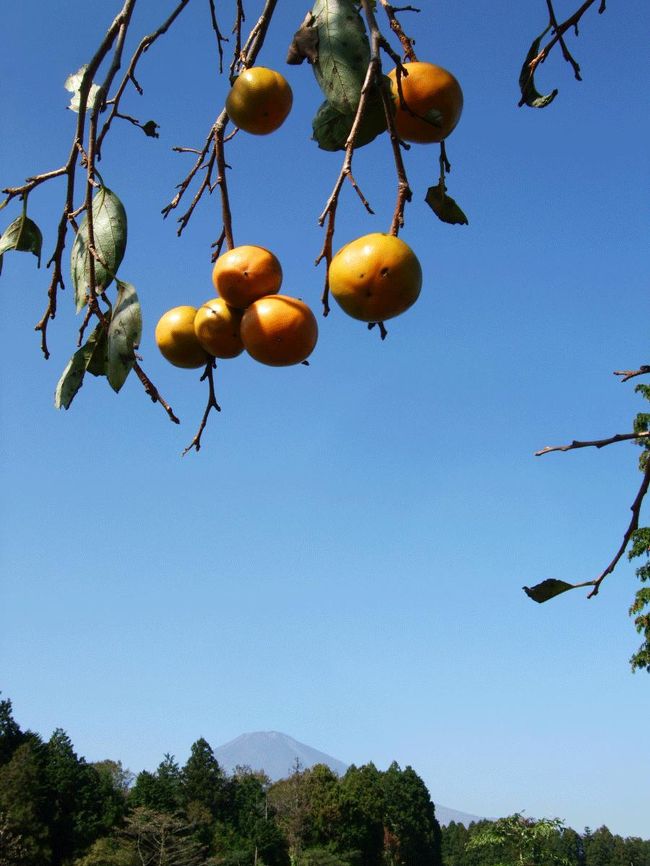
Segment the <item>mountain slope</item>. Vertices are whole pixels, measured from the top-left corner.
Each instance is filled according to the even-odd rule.
[[[337,775],[343,775],[347,769],[347,765],[341,761],[280,732],[268,731],[246,733],[223,745],[214,749],[214,753],[219,763],[228,773],[232,773],[237,766],[247,766],[254,770],[263,770],[273,782],[291,775],[298,761],[302,769],[308,769],[318,763],[328,765]],[[453,821],[468,826],[471,822],[481,820],[479,817],[436,804],[436,815],[440,824],[447,825]]]
[[[238,766],[248,765],[254,770],[263,770],[274,781],[290,775],[298,760],[303,770],[319,763],[324,763],[340,776],[345,773],[347,766],[337,759],[279,732],[270,731],[246,733],[214,750],[215,756],[222,767],[230,773]]]

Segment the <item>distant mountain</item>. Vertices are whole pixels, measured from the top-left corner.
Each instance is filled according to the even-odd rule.
[[[297,760],[303,769],[307,769],[319,763],[325,764],[338,774],[343,775],[347,768],[346,764],[324,753],[279,732],[270,731],[246,733],[220,747],[214,749],[215,756],[222,767],[230,773],[238,766],[248,766],[255,770],[262,770],[274,781],[290,776]]]
[[[214,749],[214,753],[219,763],[227,772],[232,773],[237,766],[247,766],[254,770],[263,770],[273,782],[291,775],[297,760],[303,769],[307,769],[317,764],[325,764],[339,775],[343,775],[349,767],[345,763],[329,755],[279,732],[269,731],[246,733],[227,743]],[[439,822],[445,826],[453,821],[468,826],[471,822],[481,820],[478,816],[458,811],[436,804],[436,815]]]

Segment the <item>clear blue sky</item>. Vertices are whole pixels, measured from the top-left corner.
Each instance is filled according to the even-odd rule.
[[[641,402],[611,371],[648,362],[648,223],[647,2],[636,0],[585,16],[575,48],[585,79],[580,85],[557,54],[541,69],[540,89],[560,88],[559,98],[545,111],[518,110],[517,75],[530,41],[545,25],[545,3],[469,3],[423,3],[422,14],[403,18],[421,56],[453,69],[465,91],[465,112],[449,142],[450,190],[470,216],[469,228],[440,225],[421,199],[437,174],[437,150],[415,145],[405,157],[414,196],[402,235],[420,257],[426,282],[416,307],[392,323],[385,343],[336,309],[324,320],[311,366],[271,370],[245,357],[218,366],[221,416],[211,418],[201,453],[179,458],[200,420],[206,395],[197,373],[173,369],[157,354],[152,330],[166,308],[211,298],[210,244],[221,228],[218,196],[202,203],[181,240],[159,214],[191,163],[171,146],[199,146],[225,99],[226,79],[218,78],[207,4],[192,3],[177,24],[140,62],[144,98],[130,94],[124,110],[161,126],[157,142],[125,123],[107,139],[101,170],[129,212],[129,244],[120,274],[138,288],[144,311],[143,364],[184,422],[177,429],[132,378],[117,398],[103,380],[88,381],[67,413],[53,410],[53,388],[74,347],[78,325],[69,289],[50,328],[52,358],[44,362],[33,327],[44,307],[49,274],[28,255],[5,256],[0,324],[2,455],[0,684],[20,723],[45,735],[61,725],[87,760],[117,758],[134,771],[155,767],[167,751],[184,761],[198,736],[218,745],[247,730],[278,729],[349,762],[409,763],[424,777],[436,802],[480,815],[560,816],[578,830],[606,823],[614,832],[650,837],[646,730],[650,703],[647,675],[629,673],[628,658],[639,643],[627,612],[638,582],[626,561],[590,602],[578,592],[538,607],[520,589],[552,575],[573,581],[594,578],[618,546],[640,478],[633,446],[532,457],[543,445],[626,432]],[[318,306],[323,274],[312,266],[323,239],[316,220],[338,173],[342,155],[323,153],[308,139],[319,96],[310,68],[284,66],[286,48],[305,11],[304,3],[282,0],[259,62],[282,69],[294,89],[294,111],[280,131],[266,139],[237,135],[227,150],[236,242],[268,245],[283,261],[285,291]],[[89,59],[119,4],[106,1],[63,5],[24,0],[3,10],[0,186],[64,163],[74,129],[63,81]],[[389,144],[378,140],[355,156],[355,174],[377,215],[368,217],[349,188],[341,198],[335,245],[390,225],[395,192]],[[29,211],[45,233],[44,260],[53,248],[64,186],[57,181],[33,193]],[[134,18],[133,37],[154,29],[171,3],[144,2]],[[0,228],[18,215],[17,205],[0,212]]]

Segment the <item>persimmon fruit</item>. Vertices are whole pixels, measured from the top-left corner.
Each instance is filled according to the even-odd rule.
[[[350,242],[340,249],[332,259],[328,272],[329,291],[342,309],[353,318],[366,322],[381,322],[399,315],[413,305],[420,294],[422,283],[422,271],[419,261],[411,248],[401,239],[392,235],[380,233],[371,233]]]
[[[301,363],[311,354],[316,345],[318,337],[318,326],[315,316],[307,304],[297,298],[277,294],[258,299],[245,310],[241,324],[241,336],[245,349],[255,360],[270,366],[287,366]]]
[[[408,142],[423,143],[440,142],[452,132],[460,119],[463,107],[463,94],[459,82],[448,70],[431,63],[418,61],[403,64],[409,75],[401,75],[400,84],[404,105],[400,99],[397,84],[397,70],[393,69],[388,73],[395,107],[395,126],[398,136]],[[434,121],[435,111],[441,114],[439,125]]]
[[[164,313],[156,325],[155,334],[155,341],[162,355],[174,366],[190,369],[200,367],[206,364],[210,356],[200,344],[196,336],[194,328],[194,321],[197,311],[193,306],[182,305],[171,309]]]
[[[280,127],[290,112],[293,100],[292,90],[286,79],[277,71],[259,66],[246,69],[236,78],[226,99],[225,107],[228,115],[238,128],[255,135],[265,135],[271,133]]]
[[[259,298],[279,292],[282,281],[282,268],[276,256],[266,248],[254,245],[242,245],[232,249],[217,258],[212,271],[212,281],[218,295],[230,306],[239,309],[244,309]]]
[[[243,352],[244,348],[241,338],[240,331],[242,312],[230,306],[220,297],[207,300],[197,311],[193,324],[196,337],[200,345],[210,354],[215,357],[224,359],[236,357]]]

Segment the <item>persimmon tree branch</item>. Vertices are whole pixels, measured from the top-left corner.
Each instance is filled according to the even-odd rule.
[[[198,429],[192,441],[182,452],[182,456],[185,456],[189,451],[194,449],[198,453],[201,447],[201,438],[207,424],[208,418],[212,409],[220,413],[221,409],[216,399],[214,384],[214,371],[216,368],[216,362],[214,358],[210,358],[201,377],[201,381],[207,380],[209,392],[207,404]]]
[[[552,0],[546,0],[549,14],[549,25],[553,35],[534,58],[529,62],[530,73],[533,74],[538,65],[544,62],[556,44],[560,42],[564,58],[573,68],[576,79],[581,80],[579,64],[574,59],[565,43],[564,34],[572,27],[578,34],[578,23],[587,10],[595,4],[597,0],[587,0],[571,15],[559,25],[553,7]],[[598,14],[602,14],[606,9],[606,0],[599,0]]]
[[[405,59],[412,63],[418,60],[413,47],[414,41],[405,34],[396,16],[398,12],[412,11],[420,13],[420,9],[409,5],[400,7],[396,7],[385,0],[380,1],[388,19],[390,28],[396,35],[400,42]]]
[[[399,60],[381,33],[370,0],[360,0],[367,23],[370,36],[370,58],[353,123],[345,147],[345,153],[342,166],[331,193],[318,220],[320,227],[327,221],[323,245],[316,261],[317,266],[324,259],[326,266],[323,294],[321,298],[324,317],[330,312],[328,274],[333,252],[336,215],[340,194],[345,181],[349,181],[369,214],[374,213],[371,207],[352,174],[352,165],[358,133],[367,110],[370,97],[374,90],[379,92],[383,106],[394,158],[398,182],[397,201],[389,232],[396,236],[404,221],[403,215],[406,202],[411,200],[412,195],[408,182],[400,148],[400,141],[395,129],[391,99],[382,82],[382,68],[380,52],[382,48],[399,64]],[[382,340],[387,333],[383,323],[378,323]]]
[[[164,217],[168,216],[179,204],[197,175],[202,170],[205,174],[193,198],[187,211],[178,218],[179,227],[176,234],[181,234],[187,225],[196,207],[206,192],[211,193],[217,185],[221,193],[221,206],[223,229],[215,245],[219,254],[224,238],[229,250],[233,245],[232,216],[227,188],[226,171],[228,167],[225,157],[225,143],[228,139],[225,133],[229,119],[224,108],[211,127],[200,151],[189,148],[173,148],[177,151],[197,153],[197,157],[187,175],[178,185],[178,191],[171,201],[162,211]],[[262,46],[278,0],[266,0],[261,14],[251,31],[242,49],[241,46],[241,25],[244,19],[244,11],[240,2],[237,6],[237,36],[231,68],[231,78],[238,68],[247,68],[253,64]],[[216,183],[212,181],[215,165],[218,173]]]
[[[109,320],[99,304],[99,296],[105,297],[101,288],[96,286],[96,261],[107,267],[96,247],[92,202],[96,185],[96,163],[99,159],[101,142],[108,131],[112,118],[117,115],[118,98],[113,104],[113,110],[103,127],[102,134],[98,135],[99,116],[107,104],[107,95],[120,68],[125,41],[136,0],[125,0],[124,5],[111,24],[95,53],[83,70],[77,94],[77,118],[73,140],[67,161],[61,168],[30,177],[23,186],[6,189],[8,200],[19,195],[25,201],[29,192],[41,184],[59,177],[66,177],[64,205],[58,224],[56,245],[46,267],[52,267],[52,275],[47,294],[48,302],[44,315],[34,328],[41,333],[41,348],[46,360],[50,355],[47,343],[47,325],[56,316],[58,289],[65,289],[62,260],[69,225],[78,232],[76,217],[85,212],[86,245],[88,252],[88,281],[87,312],[80,328],[80,341],[91,318],[96,317],[104,330],[108,330]],[[154,402],[159,402],[173,422],[179,423],[172,410],[136,360],[133,366],[146,392]],[[129,75],[137,86],[133,73],[137,59],[153,40],[168,28],[178,13],[190,0],[182,0],[177,9],[156,33],[143,40],[129,68]],[[76,170],[79,163],[86,167],[86,180],[83,204],[75,209]],[[93,93],[93,79],[112,50],[112,58],[102,84]],[[92,92],[92,106],[88,102]]]

